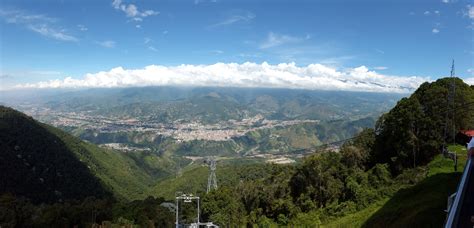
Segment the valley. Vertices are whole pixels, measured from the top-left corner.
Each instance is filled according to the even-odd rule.
[[[21,99],[13,93],[6,95],[12,99],[1,100],[39,121],[59,128],[81,139],[105,149],[121,152],[149,172],[157,182],[164,178],[176,175],[190,168],[201,166],[208,156],[215,156],[221,164],[235,164],[258,163],[291,164],[298,162],[306,156],[322,149],[323,145],[352,137],[364,129],[374,127],[377,116],[393,106],[402,95],[396,94],[276,89],[199,87],[194,88],[180,87],[143,87],[139,88],[105,89],[91,89],[74,91],[38,92],[37,96]],[[329,150],[338,151],[341,143],[330,146]]]
[[[377,116],[392,107],[402,94],[394,94],[276,89],[223,88],[213,87],[197,88],[175,87],[143,87],[145,88],[95,89],[57,92],[53,94],[45,92],[26,100],[8,99],[3,101],[40,121],[57,127],[94,144],[126,153],[135,153],[146,154],[166,164],[169,173],[174,173],[176,169],[182,168],[191,162],[187,157],[199,158],[203,160],[208,156],[215,156],[225,159],[252,159],[256,161],[282,164],[295,162],[325,144],[342,140],[353,136],[365,128],[374,126]],[[333,145],[332,150],[338,150],[338,145]],[[183,160],[181,164],[176,164],[177,160]],[[14,97],[15,93],[5,97]]]
[[[69,128],[80,128],[86,131],[93,131],[99,133],[119,133],[136,132],[149,133],[153,134],[157,137],[161,136],[174,138],[178,143],[196,140],[223,141],[231,140],[231,138],[244,136],[246,133],[258,130],[279,127],[283,127],[307,123],[319,123],[319,120],[270,120],[266,119],[261,115],[257,115],[246,119],[221,121],[214,124],[205,124],[193,121],[189,122],[179,119],[169,123],[165,123],[155,120],[149,120],[145,117],[131,117],[126,119],[112,116],[108,117],[92,114],[86,111],[78,112],[69,112],[55,111],[48,108],[37,107],[30,109],[22,108],[27,114],[32,116],[39,120],[44,121],[56,127]]]

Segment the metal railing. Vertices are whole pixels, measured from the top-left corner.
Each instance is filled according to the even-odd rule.
[[[469,184],[470,179],[473,171],[473,165],[472,161],[473,159],[471,156],[467,161],[463,174],[458,186],[457,192],[450,197],[451,202],[453,203],[449,206],[448,204],[448,211],[447,209],[448,214],[445,225],[445,228],[450,228],[459,227],[460,222],[462,218],[461,217],[461,212],[465,202],[465,198],[470,194],[474,194],[472,192],[468,192]],[[454,201],[451,200],[454,195]]]

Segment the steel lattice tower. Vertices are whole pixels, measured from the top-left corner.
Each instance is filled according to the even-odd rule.
[[[209,171],[210,171],[208,179],[207,192],[208,193],[213,189],[217,189],[217,181],[215,172],[216,168],[216,161],[214,157],[209,157],[211,158],[208,158]]]
[[[455,144],[456,127],[455,126],[455,108],[456,110],[455,103],[456,85],[455,71],[454,60],[454,58],[452,62],[451,73],[451,77],[450,75],[451,81],[451,89],[452,93],[451,95],[452,113],[452,134],[453,144]]]
[[[449,123],[451,123],[452,129],[452,141],[454,145],[456,143],[455,138],[456,134],[455,115],[455,108],[456,110],[455,101],[456,84],[455,71],[454,61],[453,59],[452,63],[450,75],[451,82],[450,87],[448,90],[447,99],[447,109],[445,117],[444,136],[443,149],[443,153],[445,157],[448,157],[454,160],[454,170],[457,171],[457,156],[455,152],[451,152],[447,150],[448,133],[449,129],[448,128]]]

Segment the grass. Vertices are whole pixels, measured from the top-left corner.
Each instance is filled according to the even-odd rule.
[[[436,156],[427,166],[428,170],[425,178],[416,184],[399,189],[392,197],[377,202],[365,209],[357,212],[337,219],[325,225],[324,227],[428,227],[441,227],[444,223],[446,215],[444,211],[446,208],[448,196],[455,192],[467,157],[465,148],[461,146],[451,146],[447,149],[454,151],[458,154],[458,169],[454,172],[454,162],[440,155]]]
[[[342,217],[327,224],[320,226],[323,227],[331,228],[342,227],[362,227],[366,220],[381,208],[388,200],[389,199],[386,199],[378,201],[377,202],[362,210],[352,214]]]
[[[400,190],[378,210],[372,215],[364,223],[362,227],[403,227],[410,226],[435,227],[440,226],[444,223],[445,217],[446,202],[449,195],[455,191],[460,175],[457,171],[450,173],[440,173],[429,176],[419,183],[411,187]]]

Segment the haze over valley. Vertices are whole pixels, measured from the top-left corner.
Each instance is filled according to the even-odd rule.
[[[2,100],[39,120],[65,130],[85,140],[104,146],[128,152],[135,150],[156,151],[169,151],[173,154],[199,156],[211,155],[237,157],[253,156],[259,154],[276,154],[284,156],[309,153],[323,144],[339,141],[352,136],[366,127],[374,127],[376,117],[391,108],[403,94],[391,93],[376,93],[253,88],[173,87],[145,87],[141,88],[109,89],[90,89],[68,92],[64,91],[53,95],[45,93],[29,100]]]

